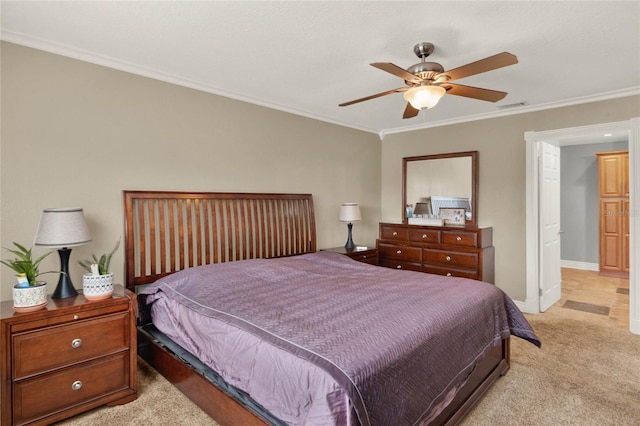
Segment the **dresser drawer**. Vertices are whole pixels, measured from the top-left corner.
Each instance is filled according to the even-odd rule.
[[[408,230],[404,227],[389,225],[380,225],[380,239],[391,240],[406,241],[408,238]]]
[[[90,320],[80,321],[62,326],[50,327],[31,332],[17,334],[13,336],[14,357],[13,374],[14,379],[18,379],[90,359],[100,356],[129,349],[129,312],[123,312]]]
[[[478,237],[477,233],[473,232],[457,231],[442,231],[442,244],[461,246],[468,247],[478,247]]]
[[[464,270],[455,269],[453,268],[439,267],[427,265],[423,265],[423,272],[440,275],[458,277],[467,278],[475,280],[479,280],[479,275],[478,271]]]
[[[129,382],[129,352],[124,352],[95,360],[14,383],[14,393],[16,400],[14,407],[14,424],[19,424],[35,420],[50,414],[99,397],[103,397],[121,390],[127,389]]]
[[[382,256],[379,260],[379,265],[389,268],[400,270],[408,270],[422,272],[422,266],[420,263],[410,262],[389,258],[382,258]]]
[[[424,264],[446,266],[448,267],[477,270],[478,268],[478,255],[474,253],[459,252],[424,249]]]
[[[391,258],[411,262],[416,262],[420,263],[422,260],[421,249],[417,247],[411,247],[381,243],[380,242],[378,250],[380,258]]]
[[[440,244],[441,240],[441,234],[439,230],[410,229],[408,231],[408,236],[410,241],[420,243]]]

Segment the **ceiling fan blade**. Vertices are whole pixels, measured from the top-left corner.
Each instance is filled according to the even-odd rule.
[[[509,93],[505,92],[468,86],[451,83],[448,83],[440,85],[447,90],[446,94],[449,94],[482,100],[492,102],[496,102],[504,98]]]
[[[403,115],[403,119],[411,118],[417,116],[419,112],[419,110],[415,108],[408,102],[407,101],[407,105],[404,111]]]
[[[406,81],[410,81],[416,83],[423,81],[415,75],[410,73],[404,69],[392,63],[371,63],[370,65],[399,77]]]
[[[403,87],[399,88],[383,92],[365,97],[350,101],[339,104],[340,107],[347,106],[364,101],[380,97],[394,93],[401,92],[408,90],[408,87]]]
[[[481,73],[493,70],[518,63],[517,57],[514,55],[507,52],[503,52],[480,60],[451,70],[445,71],[439,75],[447,75],[450,80],[455,80]]]

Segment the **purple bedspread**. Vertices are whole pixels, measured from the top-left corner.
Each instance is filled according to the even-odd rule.
[[[410,425],[429,422],[453,396],[482,357],[512,333],[539,346],[540,342],[526,320],[508,296],[495,286],[477,281],[371,266],[330,251],[299,256],[265,260],[259,259],[196,267],[167,276],[141,291],[140,302],[150,306],[154,324],[234,385],[246,391],[274,415],[291,424],[313,424]]]

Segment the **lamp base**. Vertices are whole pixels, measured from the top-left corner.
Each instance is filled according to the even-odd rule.
[[[52,299],[63,299],[77,296],[78,294],[72,283],[68,270],[69,270],[69,261],[71,249],[65,247],[58,250],[61,264],[61,272],[57,286],[52,295]]]
[[[346,243],[344,247],[345,247],[345,249],[351,250],[355,249],[356,245],[354,243],[352,239],[352,223],[348,223],[348,238]]]

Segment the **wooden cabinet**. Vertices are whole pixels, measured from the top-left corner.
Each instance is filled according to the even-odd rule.
[[[492,245],[492,228],[462,227],[458,228],[385,223],[379,223],[379,237],[377,241],[379,265],[391,268],[418,271],[442,275],[464,277],[494,283],[494,273],[495,251]]]
[[[50,300],[45,309],[28,313],[13,313],[11,301],[1,302],[0,321],[2,366],[0,372],[1,378],[2,406],[1,425],[32,425],[49,424],[105,404],[114,405],[128,403],[137,398],[137,361],[135,323],[136,295],[118,285],[112,298],[99,301],[88,301],[81,295],[65,299]]]
[[[378,265],[378,252],[376,247],[367,247],[364,249],[347,249],[344,247],[335,247],[331,248],[321,249],[321,251],[330,251],[338,253],[343,254],[355,260],[365,263],[374,265]]]
[[[628,151],[623,151],[596,153],[598,159],[599,193],[599,257],[600,271],[604,273],[612,273],[627,276],[629,271],[629,180]]]

